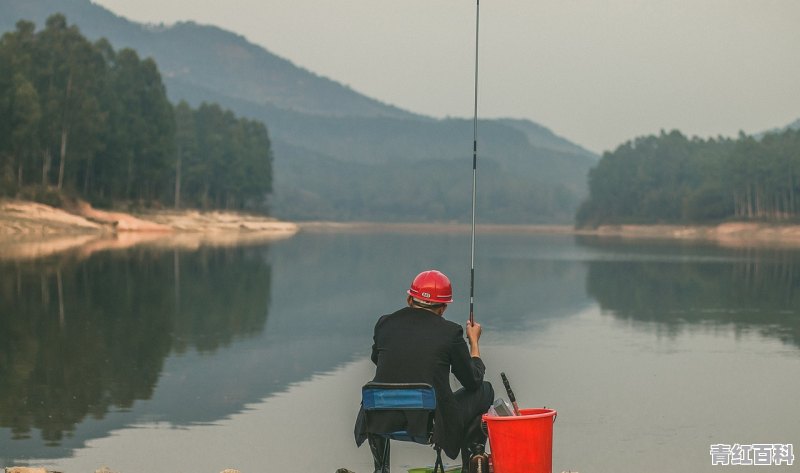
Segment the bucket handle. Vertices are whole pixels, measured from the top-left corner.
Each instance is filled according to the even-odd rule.
[[[554,412],[553,419],[553,423],[555,423],[557,416],[557,412]],[[543,406],[544,409],[546,409],[546,406]]]

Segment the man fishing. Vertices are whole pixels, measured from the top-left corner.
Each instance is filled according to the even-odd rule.
[[[437,401],[432,441],[454,460],[460,451],[462,459],[462,472],[467,472],[470,450],[476,444],[485,445],[486,438],[480,427],[480,417],[491,406],[494,396],[493,387],[484,378],[485,366],[480,357],[479,341],[481,334],[481,325],[468,320],[466,325],[467,345],[460,325],[444,319],[443,315],[452,299],[452,286],[447,276],[437,270],[428,270],[417,275],[407,292],[407,307],[381,317],[375,325],[371,358],[377,367],[373,381],[387,383],[427,383],[435,388]],[[374,460],[376,473],[383,473],[380,469],[385,451],[388,459],[387,439],[373,435],[367,435],[367,431],[391,431],[392,426],[366,425],[363,409],[359,412],[355,428],[356,443],[360,446],[367,438]],[[463,387],[454,393],[450,388],[449,375],[451,371]],[[387,420],[380,418],[369,422],[380,423]]]

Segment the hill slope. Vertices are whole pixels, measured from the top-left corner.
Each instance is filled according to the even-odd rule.
[[[204,101],[215,101],[241,115],[265,121],[269,129],[275,151],[275,192],[272,203],[275,214],[287,219],[467,220],[469,216],[469,187],[471,180],[472,128],[470,120],[456,119],[437,120],[414,114],[363,96],[345,86],[304,70],[233,33],[211,26],[183,23],[167,27],[135,24],[85,0],[7,0],[0,4],[0,30],[8,31],[20,17],[42,25],[47,16],[59,10],[89,38],[107,37],[116,48],[132,47],[144,56],[151,56],[158,62],[171,98],[197,105]],[[568,222],[586,193],[586,174],[598,157],[542,127],[527,120],[487,120],[480,123],[479,160],[479,218],[484,221],[525,222]]]

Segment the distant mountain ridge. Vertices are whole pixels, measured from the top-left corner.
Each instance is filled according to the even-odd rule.
[[[169,26],[135,24],[87,0],[4,0],[0,6],[0,31],[11,30],[18,19],[29,19],[41,27],[48,15],[60,11],[90,39],[108,38],[115,48],[130,47],[157,60],[171,100],[186,100],[195,106],[204,101],[214,101],[239,114],[266,122],[275,150],[275,193],[272,203],[275,214],[283,218],[465,221],[468,217],[469,187],[472,135],[471,120],[463,119],[438,120],[415,114],[362,95],[341,84],[305,70],[245,40],[242,36],[214,27],[185,22]],[[484,221],[533,222],[571,221],[575,209],[586,194],[586,175],[598,156],[528,120],[481,120],[479,144],[480,176],[479,208]]]
[[[155,58],[167,82],[182,82],[199,87],[224,90],[232,97],[259,103],[270,103],[276,106],[306,113],[339,116],[349,115],[410,117],[412,114],[368,98],[326,78],[317,76],[249,42],[242,36],[214,26],[202,26],[192,22],[181,22],[170,26],[137,24],[115,15],[106,9],[87,0],[4,0],[0,30],[7,31],[14,28],[17,19],[29,19],[41,26],[48,15],[57,12],[64,13],[70,23],[78,24],[83,34],[92,39],[106,37],[117,47],[132,47],[142,56]],[[202,59],[214,55],[222,60],[218,63]],[[197,36],[202,36],[204,41],[196,43]]]

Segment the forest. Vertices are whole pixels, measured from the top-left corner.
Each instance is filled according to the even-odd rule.
[[[18,21],[15,31],[4,34],[0,40],[0,195],[25,197],[47,202],[64,195],[83,198],[100,207],[131,205],[153,207],[182,207],[266,210],[266,197],[272,190],[272,151],[267,129],[263,123],[238,117],[217,105],[204,103],[194,109],[184,102],[174,105],[169,102],[159,69],[151,58],[142,59],[133,49],[115,50],[105,38],[92,43],[60,13],[49,17],[44,28],[38,31],[32,22]]]
[[[678,131],[662,132],[657,136],[645,136],[625,143],[612,152],[606,152],[589,174],[589,196],[576,213],[576,224],[581,227],[590,227],[605,224],[637,223],[642,224],[667,223],[716,223],[731,220],[752,220],[772,222],[796,221],[800,215],[800,130],[790,129],[757,137],[741,134],[736,138],[688,138]]]

